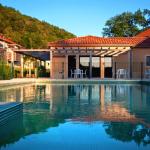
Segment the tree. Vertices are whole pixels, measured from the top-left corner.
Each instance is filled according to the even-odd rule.
[[[34,18],[24,15],[12,8],[3,6],[0,3],[0,33],[4,34],[6,37],[10,38],[15,42],[25,47],[26,48],[45,48],[47,47],[47,43],[53,41],[62,39],[66,39],[71,38],[76,36],[73,34],[50,24],[44,21],[41,21],[35,18]]]
[[[146,9],[143,10],[143,11],[139,9],[134,13],[129,12],[125,12],[121,14],[111,18],[110,19],[106,21],[105,26],[103,29],[103,36],[114,37],[120,36],[127,37],[134,36],[140,31],[146,28],[150,27],[150,10]]]

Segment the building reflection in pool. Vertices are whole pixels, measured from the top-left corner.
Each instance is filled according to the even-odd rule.
[[[102,121],[106,133],[112,138],[125,142],[134,141],[138,144],[144,144],[146,145],[150,143],[150,95],[149,97],[150,88],[149,86],[137,85],[107,85],[109,84],[103,85],[96,84],[84,85],[80,84],[68,85],[62,85],[42,84],[40,85],[29,85],[10,88],[0,90],[0,101],[22,101],[24,104],[24,112],[22,120],[22,125],[16,123],[15,130],[13,130],[14,134],[18,137],[11,141],[13,142],[22,137],[35,133],[44,132],[51,127],[55,127],[68,121],[74,122],[87,123],[92,123]],[[1,143],[1,146],[7,144],[7,140],[5,140]],[[8,133],[5,137],[11,138]]]

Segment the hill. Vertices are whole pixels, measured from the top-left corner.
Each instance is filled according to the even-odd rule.
[[[61,39],[66,39],[70,38],[75,37],[73,34],[66,31],[63,29],[59,29],[61,28],[52,25],[44,21],[41,21],[35,18],[30,17],[22,14],[18,11],[14,9],[9,7],[3,6],[0,3],[0,33],[4,34],[6,37],[10,38],[17,43],[27,48],[43,48],[47,47],[47,43],[53,41]]]

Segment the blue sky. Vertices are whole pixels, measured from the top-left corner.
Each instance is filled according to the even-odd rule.
[[[90,35],[94,35],[101,36],[102,30],[105,24],[106,20],[110,19],[109,18],[121,13],[125,11],[129,11],[133,12],[140,8],[143,9],[145,8],[150,9],[150,0],[0,0],[0,2],[4,5],[13,7],[18,10],[24,14],[49,22],[51,24],[58,26],[67,30],[73,33],[78,36]]]

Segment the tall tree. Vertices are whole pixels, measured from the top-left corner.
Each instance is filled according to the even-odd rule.
[[[150,10],[146,9],[142,10],[138,9],[135,13],[127,12],[125,12],[119,15],[113,17],[106,21],[105,26],[103,29],[103,36],[114,37],[121,36],[125,37],[134,36],[140,31],[146,28],[150,27]]]

